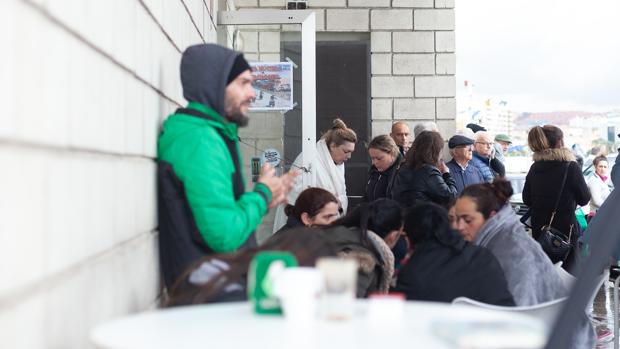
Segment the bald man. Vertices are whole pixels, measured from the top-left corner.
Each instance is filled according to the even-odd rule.
[[[408,125],[403,122],[395,122],[392,126],[390,135],[397,145],[402,156],[404,157],[410,145],[410,138],[411,132]]]

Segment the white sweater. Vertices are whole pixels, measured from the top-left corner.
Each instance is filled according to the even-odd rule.
[[[591,194],[590,209],[592,213],[599,209],[606,199],[611,192],[611,188],[608,186],[609,178],[607,178],[607,181],[603,181],[602,178],[595,173],[588,180],[587,184]]]

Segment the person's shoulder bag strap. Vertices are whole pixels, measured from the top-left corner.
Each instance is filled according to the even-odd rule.
[[[568,171],[570,166],[570,162],[569,161],[565,167],[565,169],[563,177],[562,182],[554,208],[552,212],[550,220],[548,225],[550,228],[553,221],[556,214],[557,210],[561,197],[562,193],[564,189],[567,177]],[[569,233],[569,242],[570,240],[570,231]]]

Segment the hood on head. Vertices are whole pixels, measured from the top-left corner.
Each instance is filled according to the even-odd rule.
[[[188,101],[201,103],[213,109],[221,115],[225,116],[224,106],[225,94],[225,89],[227,85],[227,79],[235,60],[239,53],[227,48],[213,44],[199,44],[187,48],[184,52],[181,61],[181,80],[184,98]]]

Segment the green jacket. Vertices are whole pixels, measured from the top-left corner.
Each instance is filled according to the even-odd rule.
[[[172,114],[164,123],[158,142],[158,158],[171,164],[177,176],[184,184],[185,192],[197,226],[206,244],[215,252],[222,253],[234,251],[244,243],[257,227],[266,213],[268,204],[271,200],[271,192],[264,184],[257,183],[253,192],[245,192],[236,201],[233,189],[232,175],[235,171],[235,167],[226,144],[217,130],[221,130],[226,137],[235,142],[238,155],[240,158],[236,124],[228,122],[214,110],[200,103],[190,102],[188,108],[197,110],[210,116],[215,120],[211,120],[183,114]]]

